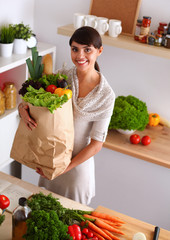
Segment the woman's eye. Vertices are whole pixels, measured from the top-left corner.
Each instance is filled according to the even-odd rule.
[[[86,48],[85,51],[86,52],[90,52],[92,50],[90,48]]]
[[[78,51],[76,47],[73,47],[72,50],[73,52],[77,52]]]

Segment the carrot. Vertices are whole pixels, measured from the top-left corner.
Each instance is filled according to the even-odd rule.
[[[91,219],[89,218],[94,219],[99,219],[106,223],[107,223],[113,227],[117,228],[123,225],[119,223],[115,223],[109,220],[103,219],[97,217],[91,216],[93,215],[84,214],[83,216],[86,218]]]
[[[90,214],[93,216],[108,220],[110,220],[114,222],[122,223],[126,223],[124,222],[117,217],[114,217],[108,214],[102,213],[95,211],[94,211]]]
[[[91,229],[89,230],[97,237],[98,237],[99,240],[105,240],[100,234],[96,232]]]
[[[116,240],[120,240],[120,239],[107,230],[106,229],[102,229],[103,231],[113,239]]]
[[[99,219],[96,219],[95,221],[95,225],[96,225],[101,228],[103,228],[107,230],[111,231],[118,234],[124,235],[124,233],[113,227]]]
[[[88,226],[89,228],[97,233],[103,237],[104,237],[104,239],[112,240],[108,235],[97,226],[93,223],[88,220],[86,220],[88,224]]]

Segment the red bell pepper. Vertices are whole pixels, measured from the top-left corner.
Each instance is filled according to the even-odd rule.
[[[69,235],[74,239],[72,240],[81,240],[82,236],[81,230],[79,225],[75,224],[68,226],[68,231]]]

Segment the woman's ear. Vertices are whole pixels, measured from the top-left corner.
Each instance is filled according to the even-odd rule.
[[[103,51],[103,47],[102,45],[99,49],[99,55],[97,56],[100,56]]]

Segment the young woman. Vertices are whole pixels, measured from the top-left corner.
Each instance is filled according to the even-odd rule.
[[[56,193],[82,203],[88,205],[95,194],[95,180],[94,157],[101,149],[106,137],[109,123],[113,110],[115,98],[115,94],[105,78],[99,71],[98,65],[96,61],[103,51],[102,41],[100,36],[96,30],[90,27],[81,27],[74,32],[69,42],[71,49],[71,59],[75,66],[70,69],[62,69],[58,71],[61,73],[66,74],[73,93],[72,100],[73,105],[74,123],[75,134],[74,139],[74,146],[71,163],[65,171],[65,172],[53,180],[48,180],[44,175],[41,169],[37,169],[37,171],[40,175],[39,186],[44,187],[49,190]],[[20,115],[30,129],[36,127],[36,124],[28,113],[28,106],[24,106],[20,105],[19,109]]]

